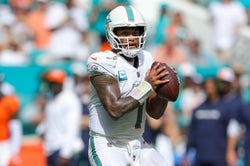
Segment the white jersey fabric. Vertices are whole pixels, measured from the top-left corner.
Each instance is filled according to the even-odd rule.
[[[132,65],[127,62],[123,57],[114,53],[110,51],[105,51],[92,54],[88,59],[88,69],[90,76],[94,76],[97,72],[110,75],[117,79],[120,89],[121,97],[125,97],[128,96],[135,86],[139,85],[144,80],[145,76],[147,70],[150,69],[153,61],[152,55],[146,51],[141,51],[138,55],[138,59],[139,65],[137,69]],[[91,84],[91,88],[92,92],[91,95],[90,118],[90,135],[98,135],[107,137],[112,138],[118,138],[124,140],[130,140],[139,138],[142,134],[144,130],[145,117],[145,104],[135,110],[127,113],[122,117],[117,120],[113,120],[108,114],[104,108],[94,88]]]
[[[63,91],[54,97],[55,98],[50,99],[46,105],[45,110],[46,120],[38,127],[41,127],[44,133],[46,155],[50,155],[59,149],[61,157],[69,158],[73,156],[73,155],[81,150],[83,145],[81,140],[80,133],[81,109],[81,103],[75,93],[69,90],[63,90]]]

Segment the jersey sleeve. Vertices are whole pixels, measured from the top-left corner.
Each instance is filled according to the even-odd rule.
[[[103,74],[106,74],[114,76],[112,72],[113,71],[112,69],[116,64],[116,56],[115,56],[111,54],[111,55],[105,52],[98,52],[100,53],[95,53],[93,54],[89,57],[87,62],[88,72],[90,76],[90,77]]]

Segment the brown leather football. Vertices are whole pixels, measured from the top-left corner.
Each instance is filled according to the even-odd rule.
[[[159,96],[170,101],[176,101],[178,97],[179,93],[180,84],[179,83],[179,79],[177,74],[176,71],[169,66],[165,63],[157,62],[156,61],[152,64],[151,68],[158,63],[160,63],[160,65],[162,65],[166,66],[166,70],[168,71],[168,75],[167,76],[162,78],[163,79],[169,79],[169,82],[168,82],[157,87],[157,89],[155,91]]]

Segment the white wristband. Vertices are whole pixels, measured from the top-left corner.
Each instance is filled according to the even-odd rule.
[[[143,82],[133,89],[129,95],[139,102],[141,104],[143,104],[146,99],[154,92],[152,88],[151,83],[150,85],[147,81],[143,81]]]

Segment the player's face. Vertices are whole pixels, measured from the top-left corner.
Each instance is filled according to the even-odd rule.
[[[62,90],[62,84],[54,83],[55,82],[51,82],[49,83],[48,83],[51,93],[55,95],[61,92]]]
[[[208,97],[209,96],[215,96],[213,95],[217,94],[217,90],[215,81],[212,79],[207,79],[206,81],[205,79],[204,86],[204,90]]]
[[[116,32],[116,35],[119,37],[122,47],[128,49],[134,49],[139,47],[139,36],[141,35],[140,30],[139,28],[135,27],[120,27],[122,28],[118,28]]]

